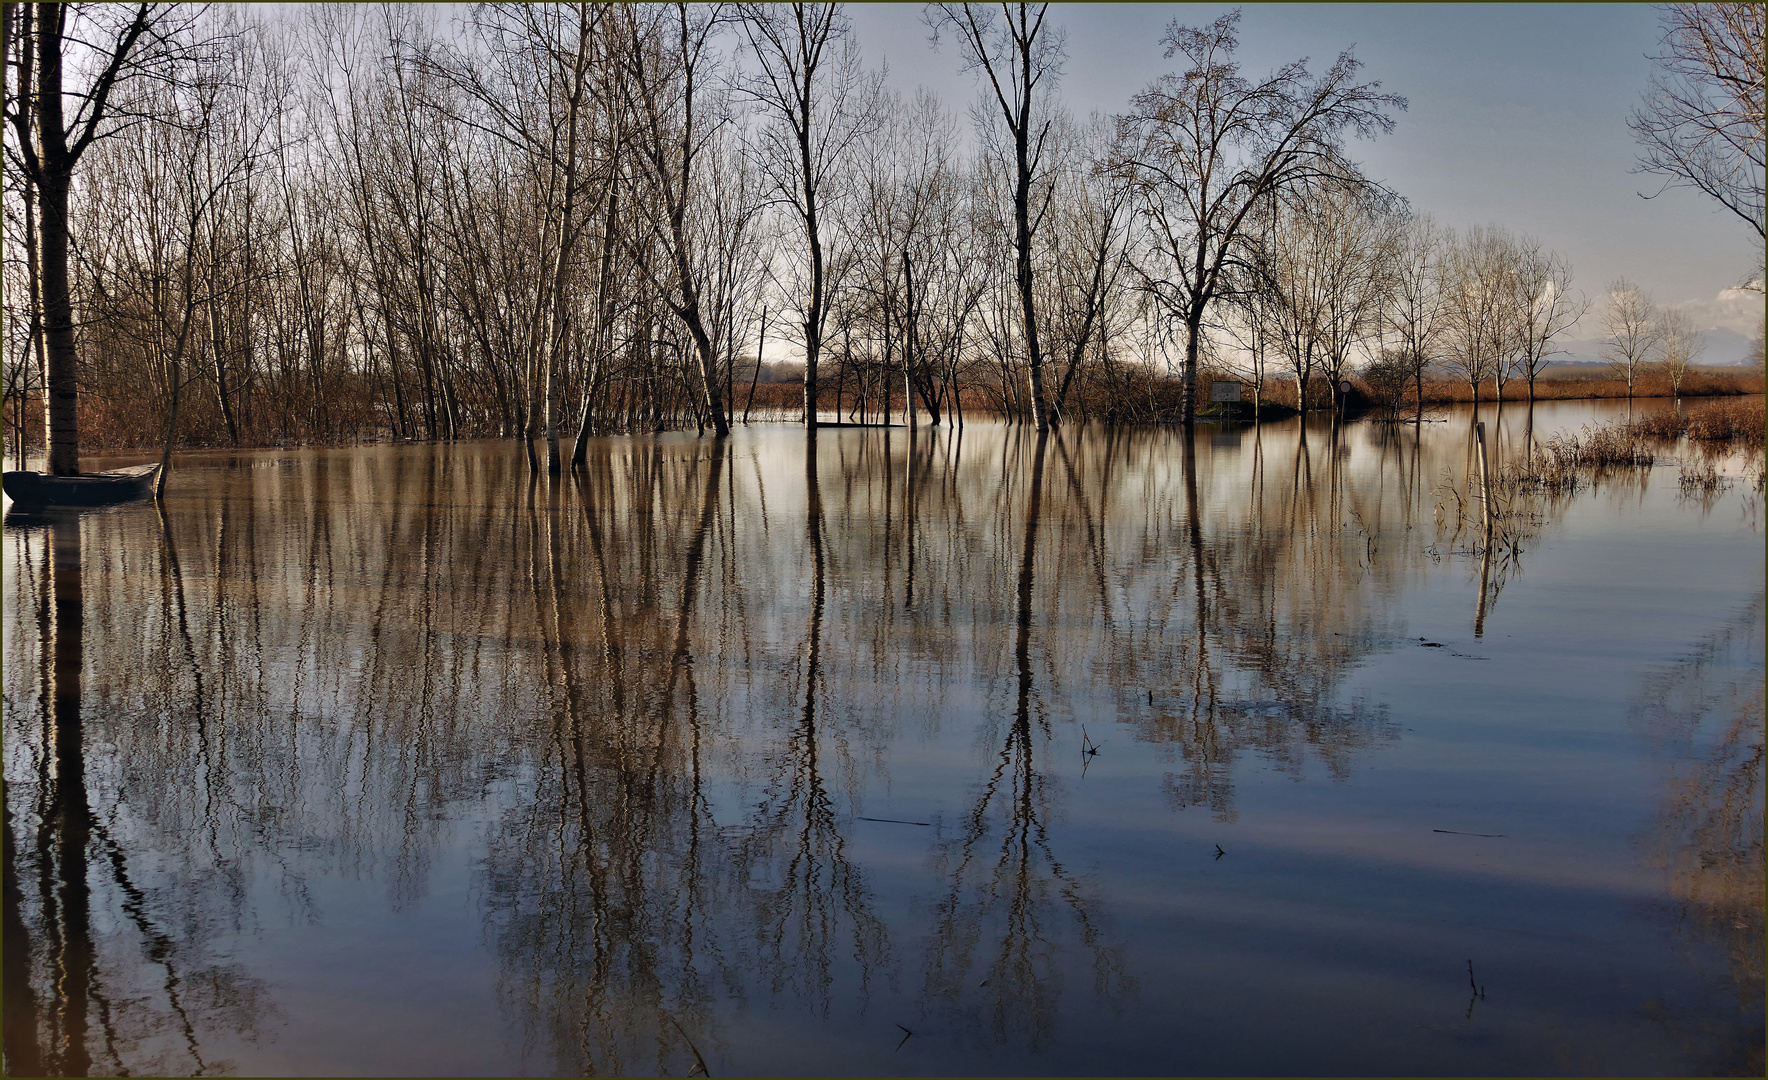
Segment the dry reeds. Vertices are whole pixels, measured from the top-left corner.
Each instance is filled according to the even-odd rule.
[[[1498,479],[1500,485],[1510,490],[1528,490],[1552,493],[1567,493],[1579,487],[1583,480],[1618,470],[1650,467],[1657,460],[1648,435],[1639,422],[1622,421],[1552,436],[1547,439],[1527,458],[1512,462],[1503,469]]]
[[[1683,494],[1705,494],[1719,492],[1725,485],[1726,478],[1722,476],[1711,461],[1683,462],[1679,471],[1678,482]]]
[[[1685,434],[1691,439],[1704,442],[1738,442],[1748,446],[1763,447],[1765,440],[1765,417],[1763,400],[1757,399],[1749,401],[1719,401],[1689,412],[1685,424]]]
[[[1645,415],[1633,421],[1630,426],[1638,435],[1667,441],[1685,437],[1693,441],[1704,443],[1740,443],[1747,447],[1760,447],[1764,445],[1765,419],[1763,402],[1759,399],[1747,401],[1729,400],[1710,402],[1683,412],[1664,410]]]

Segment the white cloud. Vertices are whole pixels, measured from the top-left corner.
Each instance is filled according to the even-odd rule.
[[[1753,339],[1762,323],[1764,310],[1764,294],[1759,279],[1752,289],[1738,288],[1723,289],[1712,297],[1684,301],[1667,306],[1687,312],[1699,330],[1728,330],[1747,339]]]
[[[1697,357],[1699,363],[1726,365],[1743,363],[1748,358],[1750,346],[1763,323],[1764,295],[1757,281],[1754,288],[1725,288],[1710,297],[1667,303],[1665,307],[1687,312],[1702,337],[1702,347]],[[1601,357],[1604,320],[1610,303],[1606,291],[1593,296],[1590,309],[1573,330],[1554,342],[1564,353],[1555,358],[1562,362],[1569,360],[1593,361]]]

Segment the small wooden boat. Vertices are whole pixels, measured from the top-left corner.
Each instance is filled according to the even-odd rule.
[[[97,506],[123,502],[151,494],[160,465],[148,464],[116,470],[70,476],[61,476],[29,471],[7,471],[0,478],[5,494],[20,506]]]

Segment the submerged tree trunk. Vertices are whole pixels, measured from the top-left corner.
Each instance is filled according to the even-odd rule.
[[[1196,414],[1196,391],[1198,356],[1200,348],[1201,323],[1202,311],[1198,310],[1186,318],[1186,354],[1182,374],[1182,421],[1186,428],[1194,427]]]
[[[77,370],[77,347],[74,333],[68,265],[69,235],[68,210],[73,160],[66,142],[62,103],[61,25],[64,13],[60,5],[42,4],[36,6],[38,159],[41,174],[39,193],[38,307],[42,313],[46,353],[45,408],[48,473],[59,476],[77,475],[79,453]]]
[[[1029,218],[1030,182],[1026,125],[1020,125],[1016,133],[1019,162],[1019,181],[1015,192],[1016,276],[1024,323],[1032,417],[1038,432],[1048,431],[1050,425],[1043,378],[1042,356],[1039,339],[1034,296],[1034,284],[1031,258],[1032,230]],[[1029,100],[1029,86],[1025,95]]]

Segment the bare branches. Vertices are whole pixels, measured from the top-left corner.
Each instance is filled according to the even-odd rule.
[[[1186,327],[1185,422],[1195,417],[1195,372],[1205,311],[1221,293],[1232,265],[1245,258],[1248,219],[1260,202],[1282,192],[1328,183],[1367,184],[1340,151],[1344,136],[1369,137],[1392,130],[1391,110],[1405,108],[1404,98],[1380,92],[1380,82],[1358,82],[1360,63],[1347,51],[1319,78],[1311,76],[1304,61],[1291,62],[1256,84],[1243,75],[1234,57],[1240,13],[1234,10],[1207,27],[1186,27],[1174,21],[1164,35],[1168,58],[1182,54],[1189,66],[1161,78],[1133,99],[1131,113],[1119,119],[1120,164],[1138,183],[1142,213],[1150,225],[1150,254],[1141,264],[1143,283],[1169,316]]]
[[[757,141],[757,162],[776,199],[796,216],[804,239],[800,267],[801,326],[805,360],[803,421],[808,431],[817,428],[818,370],[833,299],[832,211],[838,213],[843,192],[838,181],[856,143],[874,130],[879,120],[881,77],[864,72],[839,4],[740,4],[741,26],[760,73],[742,83],[742,90],[767,119]]]
[[[975,4],[931,4],[924,15],[933,30],[936,44],[939,30],[949,28],[958,35],[966,70],[982,70],[999,106],[1012,143],[1015,279],[1020,301],[1024,350],[1028,369],[1031,411],[1036,427],[1042,432],[1051,424],[1043,377],[1043,350],[1040,342],[1032,252],[1034,239],[1050,205],[1051,191],[1045,184],[1041,200],[1034,199],[1033,186],[1040,186],[1052,121],[1050,108],[1062,61],[1062,32],[1045,26],[1048,5],[1004,4],[998,24],[991,9]]]
[[[1664,342],[1664,330],[1655,301],[1645,291],[1622,277],[1609,285],[1604,320],[1605,335],[1601,347],[1610,367],[1626,383],[1629,399],[1633,396],[1638,378],[1656,358]]]
[[[1628,124],[1641,148],[1637,169],[1665,177],[1668,186],[1690,186],[1702,191],[1764,236],[1764,6],[1757,3],[1671,3],[1660,6],[1664,31],[1662,52],[1652,57],[1656,67],[1644,103],[1633,111]]]

